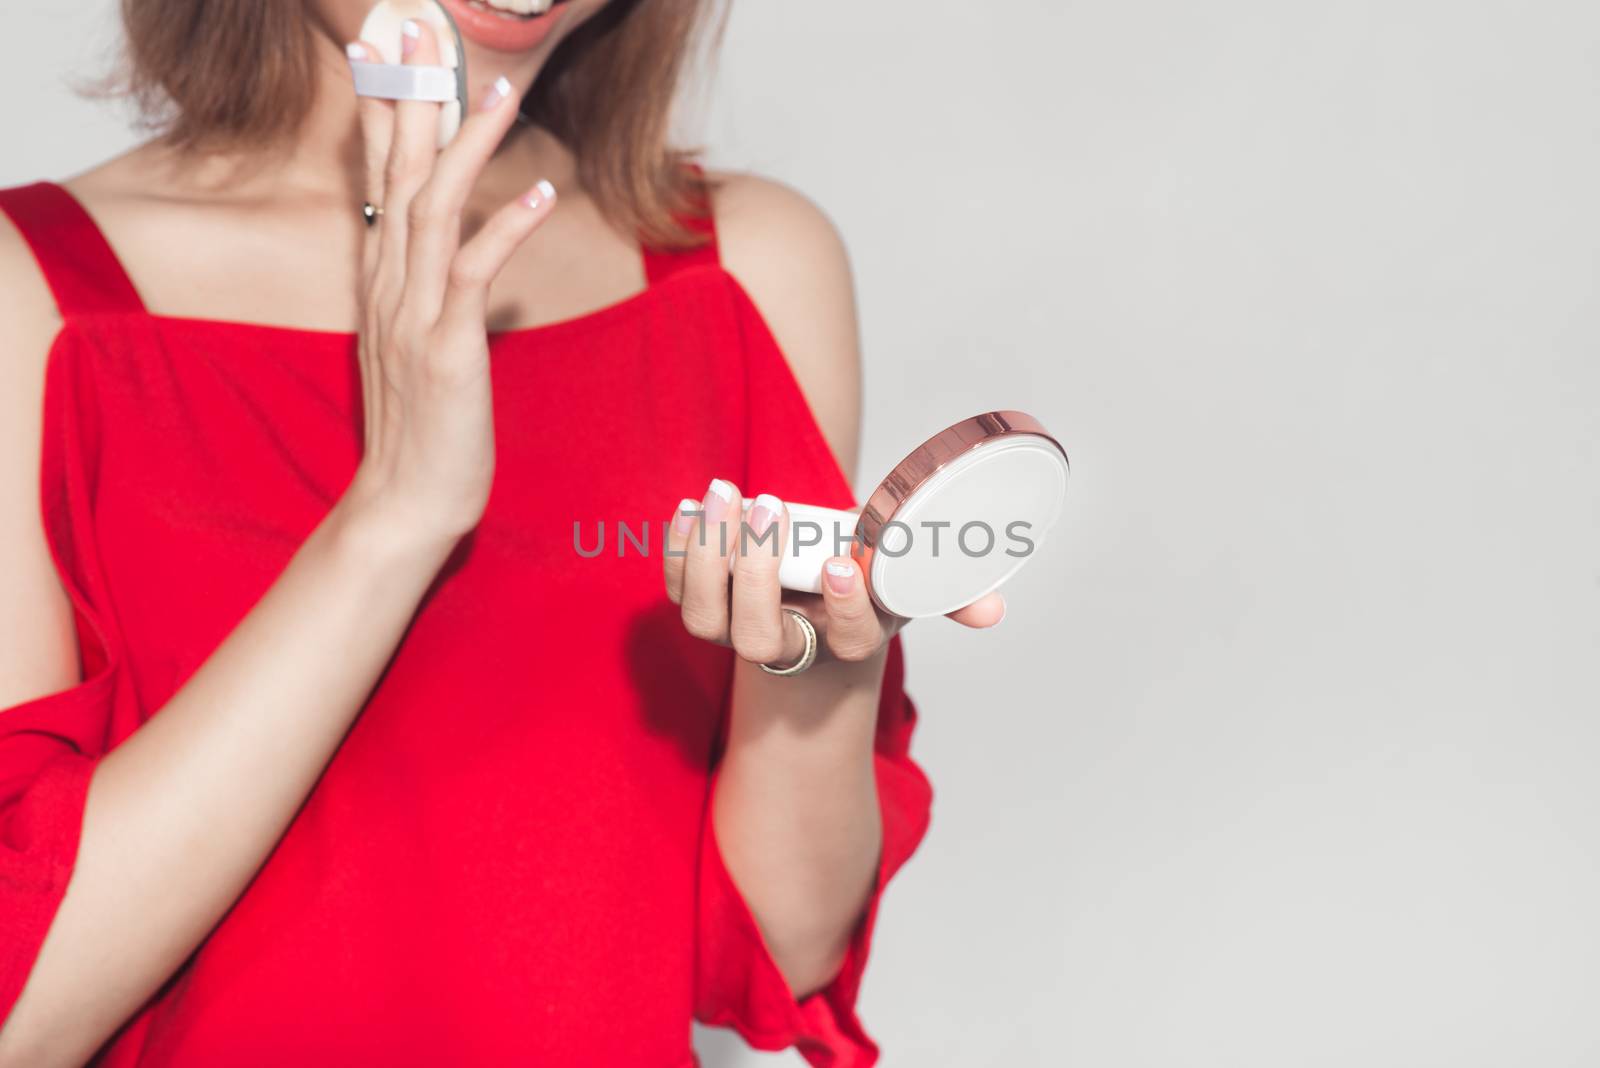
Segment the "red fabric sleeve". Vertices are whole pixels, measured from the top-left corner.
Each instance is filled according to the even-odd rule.
[[[4,1023],[20,994],[65,891],[76,857],[85,799],[96,759],[76,752],[55,735],[64,725],[53,722],[43,729],[7,723],[0,741],[0,765],[7,779],[0,786],[0,918],[0,1026]],[[57,695],[40,706],[26,705],[0,712],[0,721],[74,719],[94,714],[93,684]]]
[[[909,756],[909,745],[916,721],[916,708],[903,690],[904,664],[901,640],[897,634],[889,650],[881,694],[874,756],[883,838],[877,881],[837,977],[823,989],[798,1002],[768,950],[749,906],[733,882],[716,841],[708,804],[702,835],[699,887],[695,1017],[703,1023],[735,1029],[753,1048],[774,1051],[794,1046],[816,1068],[855,1068],[876,1063],[879,1050],[857,1019],[856,1003],[884,886],[920,844],[929,824],[932,794],[928,779]]]
[[[87,791],[96,763],[109,748],[116,716],[133,717],[136,703],[122,667],[122,645],[104,601],[87,521],[93,476],[92,465],[80,462],[92,452],[91,431],[61,375],[73,373],[54,360],[47,371],[50,398],[73,398],[64,405],[46,404],[42,460],[41,499],[44,531],[59,577],[72,605],[80,659],[80,682],[64,690],[0,710],[0,1025],[11,1013],[59,905],[75,863]]]

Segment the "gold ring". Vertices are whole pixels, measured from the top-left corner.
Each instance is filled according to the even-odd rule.
[[[362,215],[368,227],[376,225],[378,218],[383,215],[383,208],[375,205],[370,202],[364,202],[362,209]]]
[[[799,660],[789,667],[779,668],[766,664],[758,664],[763,671],[776,676],[784,677],[796,675],[808,669],[816,661],[819,645],[817,631],[812,623],[804,613],[789,607],[784,607],[783,611],[795,619],[802,631],[805,641],[805,648]]]

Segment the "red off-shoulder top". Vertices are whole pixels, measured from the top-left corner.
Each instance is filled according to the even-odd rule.
[[[691,1019],[735,1029],[757,1049],[797,1048],[812,1065],[867,1065],[878,1057],[855,1008],[883,886],[914,850],[928,826],[931,788],[907,751],[915,722],[896,637],[882,688],[874,761],[885,837],[878,883],[838,978],[797,1003],[720,855],[707,805],[727,724],[733,653],[687,636],[664,594],[659,556],[626,546],[589,557],[574,550],[575,519],[590,550],[600,523],[652,527],[653,546],[678,498],[717,475],[792,500],[849,508],[854,496],[759,310],[718,258],[712,219],[690,219],[712,242],[687,253],[643,249],[648,287],[589,315],[490,336],[497,444],[496,481],[483,519],[429,593],[348,737],[249,887],[183,968],[103,1047],[93,1063],[108,1066],[539,1064],[681,1068],[692,1064]],[[88,784],[99,760],[160,710],[268,588],[346,486],[361,456],[361,390],[352,334],[151,314],[89,214],[61,185],[45,182],[0,191],[0,204],[32,248],[64,319],[47,359],[39,501],[50,551],[75,611],[82,683],[0,711],[0,1020],[14,1005],[73,870]]]

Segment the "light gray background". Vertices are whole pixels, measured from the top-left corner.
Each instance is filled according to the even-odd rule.
[[[862,1009],[891,1066],[1572,1066],[1600,1064],[1600,668],[1600,462],[1600,271],[1600,8],[1588,2],[1011,2],[743,2],[702,124],[713,162],[779,177],[818,200],[844,231],[856,263],[867,351],[867,478],[938,426],[987,407],[1025,407],[1059,433],[1075,463],[1069,519],[992,634],[926,621],[908,632],[910,682],[924,718],[915,750],[938,791],[932,834],[887,894]],[[9,10],[12,57],[0,70],[6,137],[0,183],[67,174],[129,141],[115,113],[73,98],[61,80],[110,40],[111,1]],[[713,1066],[798,1063],[701,1036]]]

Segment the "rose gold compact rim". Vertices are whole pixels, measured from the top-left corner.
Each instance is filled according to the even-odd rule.
[[[870,581],[872,559],[882,529],[895,515],[900,506],[949,463],[980,445],[996,439],[1026,435],[1041,437],[1055,447],[1070,470],[1070,462],[1063,446],[1037,419],[1018,410],[997,410],[964,419],[931,437],[899,463],[877,487],[861,510],[852,555],[860,564],[870,594],[879,608],[888,611],[878,600]]]

